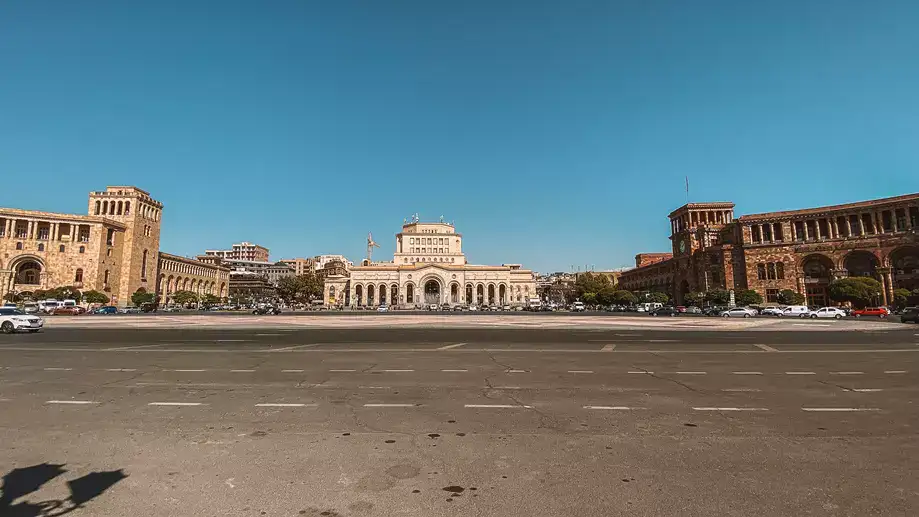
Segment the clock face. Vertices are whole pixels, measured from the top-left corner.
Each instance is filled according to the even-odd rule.
[[[685,240],[681,240],[679,245],[679,249],[681,253],[684,253],[686,248],[686,244]]]

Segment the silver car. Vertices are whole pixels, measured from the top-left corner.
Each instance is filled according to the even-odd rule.
[[[754,316],[757,314],[753,309],[738,307],[721,312],[721,316],[726,318],[731,317],[738,317],[749,318]]]

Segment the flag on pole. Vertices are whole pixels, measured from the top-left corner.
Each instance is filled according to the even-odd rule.
[[[685,176],[685,187],[687,199],[687,203],[689,200],[689,183],[688,176],[689,175]]]

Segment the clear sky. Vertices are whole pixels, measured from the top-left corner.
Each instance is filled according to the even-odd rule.
[[[667,213],[685,202],[684,177],[689,176],[691,201],[735,201],[737,214],[819,206],[919,191],[919,3],[914,0],[624,1],[252,0],[65,1],[5,0],[0,13],[0,206],[85,213],[87,192],[111,184],[136,184],[164,203],[162,250],[187,255],[245,240],[270,247],[273,259],[341,252],[357,262],[363,255],[368,230],[382,246],[375,257],[391,256],[402,219],[418,211],[424,220],[454,219],[472,263],[521,263],[542,272],[589,264],[599,269],[629,265],[637,252],[669,250]]]

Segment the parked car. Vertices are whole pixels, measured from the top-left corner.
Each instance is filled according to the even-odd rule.
[[[87,311],[83,308],[78,306],[64,306],[56,308],[52,311],[51,315],[79,315],[84,313]]]
[[[809,313],[809,317],[813,319],[822,318],[842,319],[847,314],[842,309],[835,307],[823,307]]]
[[[582,302],[574,302],[571,307],[571,311],[574,312],[584,312],[586,309],[585,304]]]
[[[776,316],[781,316],[784,310],[783,308],[775,306],[767,307],[763,308],[760,312],[761,315]]]
[[[882,318],[886,318],[889,314],[889,312],[886,308],[882,307],[870,307],[872,308],[857,309],[852,311],[852,315],[858,318],[865,316],[870,316]]]
[[[257,307],[257,308],[253,310],[252,314],[259,315],[277,315],[281,314],[281,309],[276,307],[266,305],[266,306]]]
[[[502,308],[503,311],[511,311],[511,306],[506,304]]]
[[[139,307],[131,306],[127,306],[120,311],[124,314],[137,314],[141,313],[141,309]]]
[[[675,306],[674,308],[677,312],[681,313],[685,313],[687,308],[686,306]]]
[[[749,318],[756,315],[756,311],[752,309],[743,307],[737,307],[724,311],[721,314],[722,317],[738,317]]]
[[[691,306],[686,308],[684,312],[688,314],[702,314],[702,310],[698,307],[694,306]]]
[[[919,323],[919,307],[907,307],[900,313],[901,322],[906,323],[910,322],[915,323]]]
[[[114,306],[102,306],[93,311],[93,314],[118,314],[118,309]]]
[[[651,316],[668,316],[672,317],[680,314],[678,308],[670,306],[664,306],[652,310],[650,313]]]
[[[42,318],[34,315],[29,315],[18,309],[6,307],[0,308],[0,332],[7,334],[19,331],[27,331],[31,333],[38,332],[43,326],[44,322]]]
[[[386,305],[382,305],[377,308],[377,312],[389,312],[389,307]]]
[[[706,316],[720,316],[725,309],[721,307],[713,306],[715,307],[710,307],[703,310],[702,314]]]
[[[39,313],[40,309],[37,303],[28,302],[23,305],[22,311],[26,314],[35,314]]]
[[[781,313],[776,315],[780,317],[806,317],[810,314],[811,310],[807,306],[801,305],[792,305],[784,308]]]
[[[458,304],[453,307],[453,311],[463,311],[467,309],[463,306]]]

